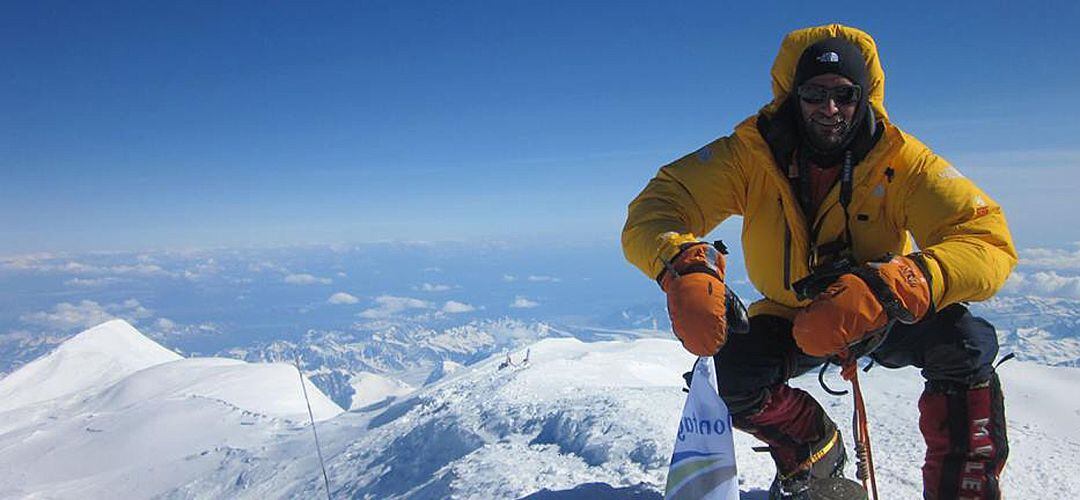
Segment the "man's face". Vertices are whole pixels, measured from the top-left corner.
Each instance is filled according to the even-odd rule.
[[[858,103],[857,99],[845,104],[838,103],[836,97],[830,94],[823,102],[815,104],[799,99],[801,112],[808,138],[815,147],[824,151],[832,150],[842,144],[844,139],[851,128]],[[817,86],[827,89],[854,85],[852,81],[845,77],[831,73],[816,76],[806,81],[803,85]]]

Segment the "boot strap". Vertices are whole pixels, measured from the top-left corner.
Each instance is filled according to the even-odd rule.
[[[819,450],[813,453],[789,474],[779,474],[781,480],[786,480],[804,471],[809,470],[816,463],[826,456],[836,445],[839,439],[839,430],[833,429],[832,435],[828,442]]]

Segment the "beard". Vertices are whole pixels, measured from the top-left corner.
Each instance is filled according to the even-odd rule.
[[[812,115],[804,120],[804,130],[808,141],[813,148],[823,153],[831,153],[844,146],[853,125],[839,115],[829,118]]]

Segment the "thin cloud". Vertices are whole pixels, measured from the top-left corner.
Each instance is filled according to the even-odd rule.
[[[133,264],[107,265],[94,265],[72,260],[58,262],[54,259],[29,257],[6,259],[1,266],[7,270],[30,271],[45,273],[73,274],[79,276],[87,276],[116,275],[146,277],[175,277],[179,274],[167,270],[158,265],[144,262],[140,262]]]
[[[355,304],[359,302],[358,298],[348,293],[344,292],[337,292],[330,296],[327,301],[328,303],[338,305],[351,304]]]
[[[455,301],[447,301],[444,305],[441,310],[442,312],[451,314],[464,313],[475,311],[477,309],[473,306],[468,304]]]
[[[249,264],[248,269],[249,271],[254,273],[271,272],[277,272],[283,274],[289,274],[288,269],[283,266],[268,260],[264,260]]]
[[[147,277],[161,276],[172,277],[178,276],[176,273],[170,272],[155,264],[140,263],[133,265],[122,265],[103,268],[105,273],[127,275],[133,275]]]
[[[1072,250],[1048,248],[1028,248],[1020,250],[1020,265],[1027,269],[1053,270],[1080,270],[1080,244],[1076,248]]]
[[[43,261],[53,260],[59,258],[58,254],[46,253],[37,253],[17,255],[12,255],[0,257],[0,269],[11,270],[33,270]]]
[[[541,303],[530,300],[523,296],[516,296],[514,300],[509,307],[514,308],[533,308],[538,307]]]
[[[298,285],[310,285],[321,284],[326,285],[332,283],[332,279],[328,278],[317,277],[313,275],[304,273],[298,274],[291,274],[284,277],[284,282],[289,284]]]
[[[206,279],[219,274],[223,269],[216,259],[210,258],[198,263],[193,268],[187,269],[183,272],[184,279],[185,278],[192,281],[198,281]]]
[[[1003,289],[1005,293],[1017,295],[1031,295],[1045,297],[1080,299],[1080,276],[1062,276],[1053,271],[1048,272],[1038,272],[1031,274],[1012,272]]]
[[[531,282],[559,282],[562,280],[559,278],[550,276],[540,275],[530,275],[527,279]]]
[[[430,292],[441,292],[451,290],[453,287],[443,284],[438,284],[424,283],[417,288],[419,291]]]
[[[164,333],[170,333],[176,330],[178,325],[174,321],[167,318],[159,318],[154,324],[156,328],[160,331]]]
[[[376,307],[367,309],[358,314],[359,317],[370,319],[385,319],[412,309],[430,309],[431,305],[429,302],[414,298],[384,295],[375,298]]]
[[[84,300],[77,303],[69,303],[65,302],[57,304],[50,310],[30,313],[20,316],[20,320],[25,323],[56,331],[69,331],[77,329],[86,329],[116,318],[122,318],[131,322],[141,319],[145,319],[153,316],[153,311],[146,308],[136,299],[129,299],[123,302],[103,305],[91,300]]]
[[[107,286],[121,281],[119,278],[113,277],[91,278],[81,278],[77,277],[64,281],[65,286],[90,288]]]

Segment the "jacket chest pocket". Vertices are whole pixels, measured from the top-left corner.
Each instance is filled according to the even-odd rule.
[[[894,224],[886,214],[886,199],[884,186],[879,185],[867,191],[867,197],[852,211],[850,220],[855,256],[861,261],[879,258],[887,253],[902,253],[906,239],[906,232]]]
[[[859,203],[854,203],[851,212],[851,222],[855,231],[855,226],[870,224],[875,224],[884,223],[884,217],[886,197],[886,187],[882,184],[878,184],[873,187],[865,190]]]

